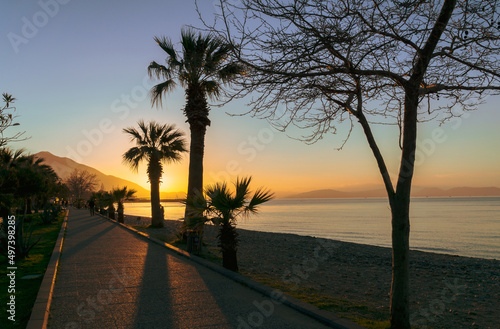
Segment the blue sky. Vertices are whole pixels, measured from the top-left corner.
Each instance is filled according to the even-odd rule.
[[[3,1],[0,8],[3,14],[0,23],[0,91],[13,94],[17,99],[16,105],[20,127],[32,138],[24,142],[10,145],[17,148],[24,147],[30,152],[48,151],[59,156],[69,156],[106,173],[129,179],[147,187],[145,168],[135,175],[121,163],[121,156],[131,144],[121,130],[134,125],[140,119],[174,123],[185,132],[189,131],[181,110],[184,105],[184,92],[180,88],[170,95],[161,109],[151,107],[147,92],[153,83],[146,75],[148,64],[153,60],[162,62],[165,56],[152,37],[166,35],[177,41],[184,25],[200,26],[193,1],[171,0],[120,1],[42,0],[38,1]],[[292,192],[324,188],[345,188],[364,185],[382,187],[376,164],[360,129],[356,126],[351,139],[341,151],[334,150],[342,143],[343,135],[329,136],[313,145],[307,145],[271,128],[266,121],[248,117],[229,117],[226,112],[241,113],[247,110],[244,101],[238,101],[221,108],[213,108],[211,114],[212,126],[208,128],[205,167],[206,182],[242,175],[253,175],[258,185],[266,185],[276,191]],[[500,138],[498,105],[500,97],[490,99],[468,118],[439,127],[436,122],[421,125],[419,141],[422,148],[421,162],[416,171],[415,184],[433,186],[500,186],[500,158],[498,150]],[[396,128],[378,125],[374,130],[391,170],[396,173],[399,162]],[[187,156],[181,163],[165,168],[163,190],[183,190],[187,182]],[[202,1],[204,14],[213,11],[212,1]],[[438,142],[431,137],[435,131],[441,137]]]

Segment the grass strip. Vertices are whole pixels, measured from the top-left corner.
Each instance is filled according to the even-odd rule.
[[[14,329],[26,328],[35,301],[46,269],[59,234],[60,229],[64,219],[65,212],[61,212],[55,221],[50,224],[42,224],[39,214],[32,215],[33,224],[32,225],[33,232],[31,241],[35,241],[40,237],[42,238],[35,247],[30,251],[30,255],[26,258],[16,262],[15,293],[16,312],[15,317],[15,323],[8,319],[9,313],[6,312],[6,304],[10,299],[10,294],[8,290],[10,280],[7,276],[8,259],[0,254],[0,301],[2,305],[2,313],[0,316],[1,329]],[[28,275],[41,275],[37,278],[33,279],[20,279]],[[25,234],[29,224],[25,222],[24,226]]]

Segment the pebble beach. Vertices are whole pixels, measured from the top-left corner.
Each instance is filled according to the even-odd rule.
[[[240,241],[238,259],[241,273],[253,277],[261,277],[291,286],[297,285],[354,305],[362,305],[374,310],[382,316],[389,316],[389,297],[391,277],[391,248],[386,248],[290,234],[270,233],[238,229]],[[410,255],[410,286],[411,292],[410,303],[412,324],[424,328],[488,328],[495,329],[500,327],[500,316],[498,312],[500,297],[500,260],[464,257],[411,250]],[[180,221],[166,220],[164,229],[143,229],[148,233],[156,235],[174,236],[181,225]],[[206,248],[217,251],[217,228],[207,224],[203,240]],[[149,225],[151,219],[126,216],[124,224],[144,226]]]

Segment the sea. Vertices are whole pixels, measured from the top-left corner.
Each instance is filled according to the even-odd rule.
[[[274,199],[261,206],[259,214],[244,218],[239,218],[236,224],[239,228],[264,232],[287,233],[386,247],[391,247],[391,221],[389,204],[386,198],[361,198],[359,199]],[[494,259],[500,260],[500,197],[464,197],[430,198],[413,198],[411,202],[410,219],[410,249],[471,257]],[[129,202],[124,205],[126,214],[137,216],[150,217],[150,204],[146,202]],[[176,202],[163,202],[166,219],[181,219],[184,214],[184,205]]]

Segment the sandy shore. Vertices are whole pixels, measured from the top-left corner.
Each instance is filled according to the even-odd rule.
[[[382,318],[388,318],[389,295],[391,278],[391,250],[387,248],[288,234],[267,233],[239,229],[240,245],[238,253],[240,272],[256,277],[261,277],[286,284],[292,287],[309,288],[326,295],[358,305],[365,305],[374,310],[379,311]],[[412,320],[414,325],[419,325],[423,328],[500,328],[500,315],[498,311],[500,304],[500,261],[456,256],[417,251],[411,251],[411,275],[410,279]],[[176,234],[181,222],[166,220],[164,229],[148,229],[151,234],[169,236]],[[208,226],[205,231],[204,240],[206,247],[216,249],[216,227]],[[128,215],[124,223],[131,225],[149,225],[149,218],[138,219]]]

